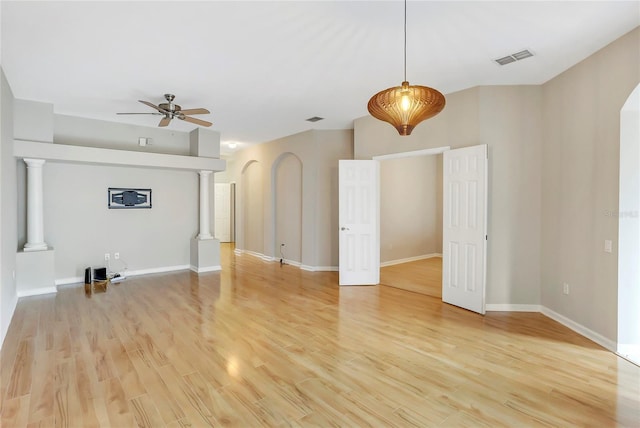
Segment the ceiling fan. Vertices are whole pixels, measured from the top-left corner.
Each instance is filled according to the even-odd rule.
[[[199,125],[207,127],[211,126],[213,123],[192,117],[188,115],[208,114],[211,112],[204,108],[187,109],[183,110],[180,105],[173,103],[175,95],[171,94],[163,94],[167,102],[156,105],[150,102],[142,100],[137,100],[140,102],[158,111],[157,112],[145,113],[116,113],[121,115],[140,114],[146,114],[161,115],[165,116],[160,121],[158,125],[160,127],[164,127],[168,125],[171,120],[175,118]]]

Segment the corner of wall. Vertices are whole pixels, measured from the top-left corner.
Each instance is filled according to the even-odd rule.
[[[13,155],[13,108],[14,98],[9,84],[3,71],[0,66],[0,126],[1,130],[0,139],[0,172],[1,176],[0,185],[0,329],[0,343],[3,343],[17,303],[17,295],[15,277],[17,241],[17,196],[16,161]]]

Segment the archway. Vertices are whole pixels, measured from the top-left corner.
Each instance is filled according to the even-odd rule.
[[[264,254],[264,225],[263,180],[262,165],[256,161],[249,161],[244,167],[241,174],[241,211],[242,217],[239,222],[242,230],[238,230],[237,242],[242,244],[241,250],[261,256]]]
[[[291,153],[284,153],[275,160],[272,169],[273,220],[274,252],[274,257],[283,262],[299,266],[302,260],[302,162],[297,156]]]

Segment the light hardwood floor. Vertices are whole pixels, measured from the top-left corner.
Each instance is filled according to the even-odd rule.
[[[337,287],[337,273],[302,271],[294,267],[264,262],[251,256],[234,257],[229,247],[224,247],[223,273],[196,274],[184,272],[133,278],[87,298],[82,286],[65,287],[55,295],[20,299],[0,356],[2,427],[47,426],[93,427],[266,426],[422,427],[541,426],[640,426],[640,369],[542,315],[530,313],[490,313],[485,317],[443,304],[435,298],[385,286]]]
[[[402,289],[438,298],[442,297],[442,257],[431,257],[431,258],[393,265],[384,267],[380,269],[380,284]]]

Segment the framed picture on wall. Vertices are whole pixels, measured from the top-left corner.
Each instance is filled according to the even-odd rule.
[[[108,188],[108,209],[129,209],[152,208],[152,189],[126,188]]]

